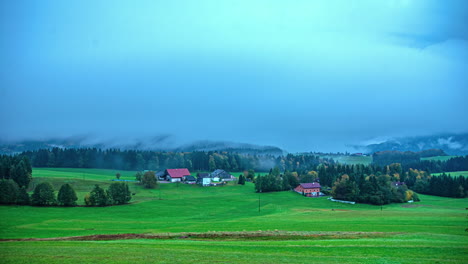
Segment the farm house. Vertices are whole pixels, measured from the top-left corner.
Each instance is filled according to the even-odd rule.
[[[310,197],[316,197],[320,196],[321,187],[319,183],[316,182],[312,183],[300,183],[300,185],[293,190],[305,196]]]
[[[190,173],[188,169],[184,168],[181,168],[177,169],[166,169],[166,179],[171,182],[181,182],[184,176],[190,176]]]

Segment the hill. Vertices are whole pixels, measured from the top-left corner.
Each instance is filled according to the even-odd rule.
[[[48,149],[56,147],[63,148],[91,148],[110,149],[133,150],[171,151],[182,152],[205,151],[233,152],[241,154],[262,155],[268,155],[279,156],[287,153],[286,151],[274,146],[264,146],[252,144],[224,141],[212,141],[208,140],[191,142],[182,144],[175,143],[171,136],[157,136],[144,138],[128,139],[121,139],[105,140],[88,136],[76,136],[65,138],[57,138],[30,140],[10,141],[0,140],[0,154],[14,154],[26,151],[32,151],[42,149]]]
[[[426,136],[406,137],[393,138],[376,143],[354,146],[357,148],[364,149],[365,151],[370,153],[382,151],[406,151],[419,152],[423,150],[434,149],[440,149],[450,155],[468,155],[468,133],[457,134],[449,133],[445,134],[439,134]]]

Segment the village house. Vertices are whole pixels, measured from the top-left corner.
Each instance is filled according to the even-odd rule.
[[[195,184],[197,180],[196,179],[194,176],[189,175],[187,176],[183,176],[183,182],[189,184]]]
[[[184,168],[181,168],[177,169],[166,169],[166,180],[170,181],[171,182],[181,182],[183,177],[186,176],[190,176],[190,173],[188,169]]]
[[[198,173],[197,176],[197,184],[204,186],[209,186],[211,183],[211,177],[209,173]]]
[[[316,182],[312,183],[300,183],[300,185],[293,190],[305,196],[310,197],[319,197],[320,195],[321,187],[319,183]]]
[[[210,174],[211,178],[212,178],[216,181],[230,181],[235,180],[235,177],[233,176],[229,173],[223,170],[219,169],[217,169]]]

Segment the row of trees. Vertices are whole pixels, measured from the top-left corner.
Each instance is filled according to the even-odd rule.
[[[22,152],[24,153],[20,154],[29,158],[34,167],[59,167],[82,168],[100,168],[126,170],[152,170],[156,171],[168,168],[188,168],[189,170],[208,171],[212,171],[216,169],[222,169],[228,171],[241,171],[249,169],[254,169],[258,171],[264,171],[276,166],[283,170],[295,171],[308,170],[322,163],[334,163],[332,159],[326,159],[311,155],[295,155],[289,154],[285,156],[257,155],[250,155],[235,153],[209,151],[211,152],[166,152],[127,150],[110,149],[104,150],[93,148],[71,149],[53,148]]]
[[[260,176],[255,177],[255,192],[265,192],[282,191],[289,190],[296,187],[299,183],[297,177],[292,173],[287,171],[283,174],[280,173],[280,169],[277,167],[273,168],[268,175]]]
[[[96,184],[92,191],[85,196],[84,200],[86,206],[98,206],[117,205],[124,204],[128,203],[131,199],[131,193],[129,189],[128,184],[124,183],[116,183],[111,184],[107,190],[105,190]]]
[[[342,175],[334,184],[331,194],[336,199],[378,205],[393,203],[402,203],[410,200],[419,201],[417,194],[407,188],[406,184],[399,182],[395,182],[396,178],[386,174],[379,174],[367,176],[361,174],[359,177],[350,176],[346,174]]]
[[[404,152],[396,151],[387,151],[377,152],[373,154],[373,164],[380,166],[386,166],[395,163],[400,163],[405,171],[409,170],[410,168],[415,169],[422,170],[426,171],[430,173],[437,173],[455,171],[464,171],[468,170],[468,156],[454,157],[446,161],[436,160],[421,160],[420,158],[427,154],[427,152],[430,151],[436,152],[438,150],[428,150],[428,151],[416,152],[412,152],[408,151]]]
[[[423,171],[413,170],[411,169],[409,173],[414,180],[410,182],[410,185],[413,190],[419,193],[439,196],[459,198],[463,198],[468,197],[468,179],[463,176],[453,177],[449,174],[442,173],[441,175],[437,176],[432,176]]]
[[[19,187],[23,187],[27,188],[29,184],[32,179],[32,168],[28,157],[16,155],[17,156],[0,155],[0,179],[10,179],[14,181]]]
[[[301,172],[286,172],[281,174],[279,168],[273,169],[268,175],[255,177],[255,190],[258,192],[264,192],[290,190],[295,187],[301,182],[310,182],[319,181],[323,187],[332,187],[332,194],[334,198],[339,199],[379,205],[384,204],[405,202],[411,200],[419,200],[416,194],[413,190],[419,193],[459,198],[468,197],[468,181],[464,176],[454,177],[444,174],[440,176],[431,176],[428,172],[411,169],[405,172],[400,163],[395,163],[387,166],[367,165],[344,165],[340,164],[324,165],[318,165],[317,171]]]
[[[33,193],[30,197],[29,195],[24,187],[19,187],[17,183],[10,179],[7,180],[3,179],[0,182],[0,204],[13,205],[11,204],[24,205],[47,206],[76,206],[77,196],[75,191],[70,184],[63,184],[60,188],[56,197],[53,186],[48,182],[39,183],[34,189]],[[131,199],[131,194],[128,185],[125,183],[117,183],[112,183],[106,191],[97,185],[94,188],[90,193],[85,196],[85,204],[88,206],[101,206],[123,204],[128,203]]]

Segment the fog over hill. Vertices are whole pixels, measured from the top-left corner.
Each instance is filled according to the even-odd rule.
[[[363,143],[362,145],[354,146],[358,149],[361,149],[367,152],[371,153],[379,151],[391,150],[404,151],[412,151],[416,152],[429,149],[440,149],[450,155],[468,155],[468,133],[462,133],[458,134],[450,133],[445,133],[443,134],[430,135],[424,136],[402,137],[383,139],[379,142],[371,143]]]
[[[24,151],[58,147],[61,148],[97,148],[106,149],[113,148],[125,150],[141,150],[164,151],[189,152],[198,151],[222,151],[235,152],[245,154],[270,155],[280,156],[288,152],[275,146],[264,146],[252,144],[224,141],[220,141],[202,140],[185,143],[179,142],[171,135],[160,135],[158,136],[139,138],[113,138],[113,139],[88,136],[78,136],[63,138],[35,139],[31,140],[8,141],[0,140],[0,154],[10,154],[19,153]]]

